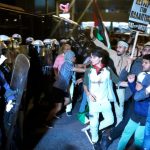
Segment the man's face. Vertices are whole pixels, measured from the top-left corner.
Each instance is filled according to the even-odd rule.
[[[149,72],[150,70],[150,61],[145,59],[144,58],[142,63],[143,71]]]
[[[63,50],[64,54],[65,53],[69,50],[71,50],[71,46],[69,44],[65,44]]]
[[[118,56],[120,56],[126,53],[127,49],[127,48],[118,44],[117,47],[116,51]]]
[[[142,51],[142,56],[149,54],[150,54],[150,46],[148,45],[149,46],[145,46]]]
[[[100,63],[101,58],[98,57],[91,54],[91,58],[90,58],[92,65],[96,65]]]

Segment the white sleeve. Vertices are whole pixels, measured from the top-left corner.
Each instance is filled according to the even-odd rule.
[[[146,89],[147,93],[149,93],[150,95],[150,84]]]

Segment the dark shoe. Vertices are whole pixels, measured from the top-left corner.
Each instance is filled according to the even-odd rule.
[[[66,114],[69,118],[70,117],[72,116],[72,112],[70,111],[71,112],[66,112]]]
[[[98,142],[97,142],[93,144],[93,149],[96,150],[102,150],[101,147],[100,143]]]
[[[113,141],[109,139],[108,136],[103,136],[101,142],[101,146],[102,150],[107,150],[110,145],[112,142]]]

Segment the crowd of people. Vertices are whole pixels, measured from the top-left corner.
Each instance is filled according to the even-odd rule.
[[[24,114],[28,114],[29,110],[39,106],[43,98],[51,99],[50,101],[52,105],[45,121],[46,127],[53,128],[54,126],[53,118],[61,118],[62,109],[65,108],[66,114],[70,118],[72,115],[73,104],[75,89],[78,96],[81,100],[78,116],[83,114],[86,119],[84,123],[88,125],[81,130],[85,132],[93,146],[93,150],[107,150],[111,143],[116,139],[120,137],[117,150],[123,150],[127,148],[149,150],[150,148],[150,96],[150,41],[146,41],[143,44],[142,51],[138,51],[136,47],[136,55],[133,57],[130,56],[130,49],[133,43],[120,39],[116,46],[116,51],[109,48],[101,41],[96,38],[93,33],[93,28],[91,28],[90,36],[90,40],[82,35],[77,38],[70,37],[69,39],[58,40],[54,39],[36,40],[32,37],[26,38],[25,45],[21,45],[22,41],[21,35],[15,34],[10,37],[4,35],[0,35],[0,112],[0,125],[2,138],[1,143],[2,148],[6,147],[7,136],[4,125],[5,114],[11,111],[15,105],[16,94],[17,93],[10,88],[11,75],[16,57],[19,53],[23,53],[30,60],[30,68],[28,73],[27,84],[22,100],[23,102]],[[49,93],[49,87],[51,87],[51,93]]]

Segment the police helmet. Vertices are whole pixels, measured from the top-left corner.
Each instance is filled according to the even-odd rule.
[[[32,37],[27,37],[26,40],[26,44],[31,44],[34,40],[34,38]]]
[[[10,41],[12,39],[6,35],[0,35],[0,41]]]
[[[38,53],[40,53],[42,48],[43,48],[44,44],[41,40],[36,40],[31,43],[35,49],[36,49]]]
[[[22,38],[20,34],[15,33],[15,34],[12,35],[12,38],[18,42],[20,45],[22,42]]]

